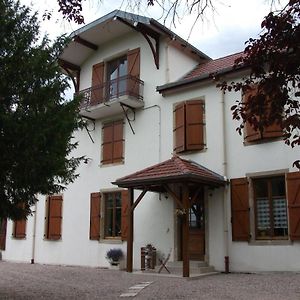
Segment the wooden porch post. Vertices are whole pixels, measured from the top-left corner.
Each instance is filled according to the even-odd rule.
[[[189,277],[190,273],[189,268],[189,191],[188,186],[186,183],[183,187],[182,193],[183,207],[186,213],[183,215],[182,226],[182,231],[183,235],[182,240],[183,266],[183,277]]]
[[[133,268],[133,226],[134,226],[133,222],[133,218],[134,210],[130,208],[132,208],[134,200],[134,192],[133,188],[130,188],[128,192],[128,230],[127,249],[127,267],[126,271],[128,272],[132,272]]]

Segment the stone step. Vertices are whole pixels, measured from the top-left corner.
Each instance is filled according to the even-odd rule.
[[[204,267],[208,267],[208,264],[204,261],[198,261],[190,260],[190,268],[197,268]],[[178,267],[182,268],[183,266],[183,262],[181,261],[175,261],[173,262],[168,262],[167,265],[169,267]]]

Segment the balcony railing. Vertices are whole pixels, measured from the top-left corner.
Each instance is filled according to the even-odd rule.
[[[129,98],[139,102],[143,102],[143,90],[144,82],[138,78],[134,77],[130,75],[125,75],[127,76],[120,77],[116,79],[105,82],[101,85],[91,87],[80,91],[79,94],[83,96],[80,107],[82,109],[89,109],[100,104],[108,104],[114,100],[124,98]]]

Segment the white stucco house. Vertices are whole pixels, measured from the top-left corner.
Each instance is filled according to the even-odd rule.
[[[121,11],[114,11],[72,33],[72,40],[59,58],[61,66],[71,76],[77,92],[84,94],[80,113],[86,121],[86,128],[74,134],[79,143],[75,155],[84,155],[88,158],[78,169],[80,176],[62,195],[41,195],[32,215],[25,221],[2,221],[0,240],[3,260],[55,264],[98,266],[109,266],[105,256],[108,249],[121,247],[126,255],[127,271],[140,268],[140,248],[150,243],[161,253],[166,255],[171,252],[170,261],[183,261],[183,276],[189,276],[189,260],[205,261],[219,271],[300,271],[300,173],[291,166],[298,157],[299,150],[288,147],[282,142],[282,130],[275,125],[266,128],[264,137],[247,125],[242,136],[236,133],[237,123],[232,120],[231,107],[243,95],[235,92],[222,93],[210,75],[216,73],[224,79],[235,80],[248,72],[245,68],[233,69],[234,61],[241,53],[213,60],[155,20]]]

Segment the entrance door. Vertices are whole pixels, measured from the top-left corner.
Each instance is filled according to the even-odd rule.
[[[199,197],[195,202],[191,204],[189,211],[189,251],[191,260],[204,260],[205,248],[205,222],[204,205],[204,201],[203,197]]]

